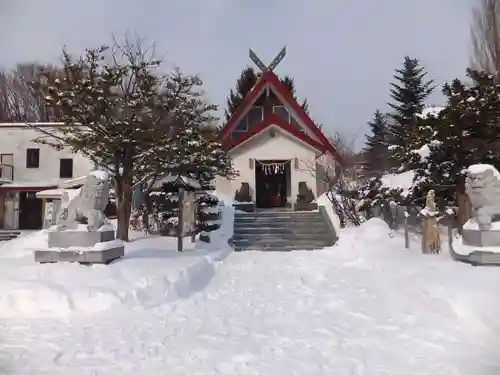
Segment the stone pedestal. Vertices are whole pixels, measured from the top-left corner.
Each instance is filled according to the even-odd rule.
[[[470,229],[464,228],[462,236],[463,242],[464,245],[471,246],[485,247],[500,246],[500,230],[490,230]]]
[[[312,203],[302,202],[296,202],[294,205],[294,211],[314,211],[318,210],[318,204],[316,203],[310,202]]]
[[[124,255],[124,246],[118,246],[104,250],[90,250],[83,248],[80,250],[35,250],[34,255],[35,261],[41,263],[73,262],[75,262],[86,265],[99,264],[108,264]]]
[[[115,235],[114,231],[91,232],[71,230],[67,230],[63,231],[50,231],[48,234],[48,244],[49,248],[88,247],[92,247],[98,243],[112,241],[115,239]]]
[[[491,229],[489,230],[484,230],[467,228],[466,224],[462,234],[462,247],[471,251],[468,255],[455,253],[455,259],[463,261],[475,265],[500,265],[500,230]]]
[[[71,230],[65,230],[63,231],[50,231],[48,234],[48,243],[49,249],[39,250],[35,250],[34,255],[35,261],[41,263],[68,262],[77,262],[83,264],[108,264],[114,260],[124,256],[124,247],[122,243],[117,241],[117,245],[112,245],[111,241],[115,241],[115,235],[114,231],[91,232]]]

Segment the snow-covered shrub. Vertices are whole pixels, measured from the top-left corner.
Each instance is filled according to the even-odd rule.
[[[219,203],[219,199],[211,193],[207,192],[202,192],[198,200],[198,219],[197,228],[198,232],[209,232],[220,228],[219,220],[221,219],[222,213],[218,207]]]

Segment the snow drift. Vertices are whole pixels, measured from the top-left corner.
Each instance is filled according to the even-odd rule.
[[[126,244],[125,257],[109,265],[84,266],[72,263],[38,264],[33,261],[33,250],[47,248],[48,232],[44,230],[27,235],[0,245],[0,318],[67,318],[75,313],[90,314],[105,311],[111,308],[146,308],[187,296],[205,286],[215,274],[215,263],[225,258],[232,251],[227,242],[232,235],[234,211],[229,207],[222,207],[223,215],[222,225],[220,229],[211,233],[211,244],[199,242],[192,244],[185,238],[184,253],[178,253],[176,249],[176,239],[163,237],[137,238],[131,243]]]

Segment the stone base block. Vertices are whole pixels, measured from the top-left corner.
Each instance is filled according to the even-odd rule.
[[[490,230],[468,229],[464,229],[463,232],[462,237],[464,245],[470,246],[487,247],[491,247],[500,246],[500,230]]]
[[[246,212],[255,212],[255,203],[249,202],[235,202],[233,205],[236,210],[238,210]]]
[[[468,255],[462,255],[458,256],[456,260],[457,260],[476,266],[500,266],[500,253],[489,252],[485,251],[477,250],[479,251],[475,251]]]
[[[296,202],[294,205],[294,211],[314,211],[318,210],[318,204],[316,203],[310,203],[300,202]]]
[[[108,264],[124,255],[124,246],[119,246],[114,248],[103,250],[85,250],[81,251],[75,250],[34,250],[34,260],[39,263],[75,262],[88,265],[95,264]]]
[[[66,230],[64,231],[49,231],[48,236],[48,244],[49,248],[57,248],[80,247],[91,247],[100,242],[106,242],[115,240],[115,235],[114,231],[91,232]]]

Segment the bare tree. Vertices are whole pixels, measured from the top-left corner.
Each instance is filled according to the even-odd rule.
[[[472,55],[471,56],[473,68],[487,72],[500,79],[500,0],[478,0],[479,3],[473,9],[471,32]]]
[[[355,225],[360,225],[360,221],[357,213],[355,201],[351,195],[349,181],[345,176],[354,168],[356,159],[355,144],[356,136],[348,136],[338,131],[336,131],[329,139],[336,149],[342,159],[342,167],[339,162],[333,155],[327,154],[322,155],[320,158],[310,161],[303,160],[302,165],[316,180],[318,187],[318,194],[323,194],[327,197],[339,218],[341,227],[343,227],[349,222]]]
[[[46,106],[40,93],[33,89],[31,83],[41,80],[42,73],[57,71],[53,66],[46,66],[36,63],[25,63],[17,65],[12,71],[0,72],[0,121],[29,121],[33,122],[40,121],[50,121],[57,120],[57,114]]]
[[[329,139],[343,159],[344,163],[344,172],[351,169],[354,165],[356,158],[355,144],[357,137],[356,135],[348,135],[341,132],[337,130]]]

